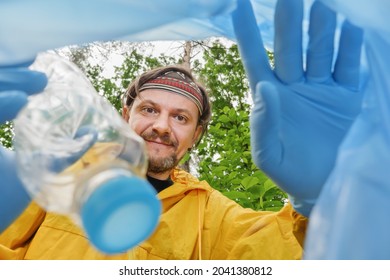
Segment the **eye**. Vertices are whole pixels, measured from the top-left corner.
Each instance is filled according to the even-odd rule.
[[[141,111],[147,114],[152,114],[156,113],[156,110],[152,107],[143,107]]]
[[[175,118],[176,120],[182,123],[185,123],[187,121],[187,117],[183,115],[176,115]]]

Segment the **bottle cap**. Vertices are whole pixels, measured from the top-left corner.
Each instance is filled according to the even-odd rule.
[[[81,211],[81,216],[84,228],[91,242],[96,248],[105,253],[110,254],[122,253],[130,249],[146,239],[152,234],[158,223],[161,212],[161,204],[156,196],[156,192],[152,186],[146,180],[136,176],[119,176],[104,183],[95,190],[83,205]]]

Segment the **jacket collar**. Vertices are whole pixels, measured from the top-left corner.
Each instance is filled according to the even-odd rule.
[[[160,199],[164,199],[176,196],[180,197],[184,196],[186,192],[197,189],[207,191],[213,190],[212,189],[209,184],[205,181],[199,181],[197,178],[185,171],[177,168],[173,170],[171,174],[171,178],[174,183],[173,185],[161,191],[158,195]]]

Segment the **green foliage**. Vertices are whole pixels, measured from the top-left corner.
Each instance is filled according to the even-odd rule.
[[[209,127],[209,131],[204,137],[198,147],[192,152],[192,156],[195,160],[196,170],[201,180],[205,180],[213,187],[243,206],[259,210],[278,210],[282,207],[287,196],[261,171],[254,164],[251,157],[249,122],[251,102],[247,80],[236,45],[227,47],[216,40],[210,47],[205,47],[202,58],[192,62],[194,75],[206,85],[212,102],[213,117]],[[131,81],[144,71],[160,66],[180,63],[180,58],[166,56],[154,57],[145,56],[137,50],[133,49],[125,54],[123,63],[115,68],[113,77],[109,78],[103,76],[103,68],[100,64],[92,66],[85,58],[86,52],[76,50],[72,56],[79,64],[97,91],[108,99],[117,110],[121,112],[121,99]],[[0,140],[4,147],[12,147],[12,123],[8,123],[0,127]],[[187,154],[184,160],[189,160],[191,155]]]
[[[159,66],[172,64],[175,63],[174,58],[161,56],[157,58],[153,57],[144,56],[136,50],[133,50],[124,55],[124,62],[119,66],[115,66],[114,75],[112,78],[107,78],[102,76],[103,68],[99,65],[95,65],[93,66],[89,64],[86,68],[86,74],[97,91],[107,98],[119,113],[122,109],[122,97],[130,83],[140,74],[145,71]]]
[[[206,47],[203,53],[203,59],[193,61],[193,72],[207,87],[212,101],[213,117],[209,127],[209,131],[193,154],[199,164],[196,168],[200,178],[206,180],[215,188],[219,190],[228,197],[236,201],[243,206],[259,210],[279,210],[283,205],[286,194],[282,191],[255,166],[251,158],[250,145],[249,116],[251,106],[247,79],[236,44],[228,48],[217,41],[210,47]],[[145,56],[136,50],[132,50],[126,54],[123,64],[115,68],[115,74],[112,79],[102,78],[101,74],[102,70],[100,66],[88,67],[87,75],[96,89],[104,95],[115,107],[120,113],[121,109],[121,98],[129,84],[140,74],[146,70],[160,66],[180,63],[181,59],[166,56],[154,57]],[[187,154],[182,162],[189,160],[191,155]]]
[[[207,87],[213,104],[213,117],[209,127],[209,132],[204,138],[198,147],[199,166],[198,171],[201,179],[208,181],[212,186],[228,197],[236,201],[244,207],[248,207],[258,210],[278,210],[282,207],[287,196],[261,171],[253,163],[251,156],[249,123],[250,103],[248,83],[236,44],[228,49],[217,42],[204,53],[205,64],[197,70]]]
[[[7,122],[4,124],[0,125],[0,144],[7,148],[11,148],[12,146],[13,128],[12,122]]]

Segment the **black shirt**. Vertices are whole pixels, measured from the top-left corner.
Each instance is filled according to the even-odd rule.
[[[152,185],[158,193],[167,188],[173,184],[173,181],[169,178],[166,180],[161,180],[147,176],[147,180],[148,180],[151,185],[152,183]]]

